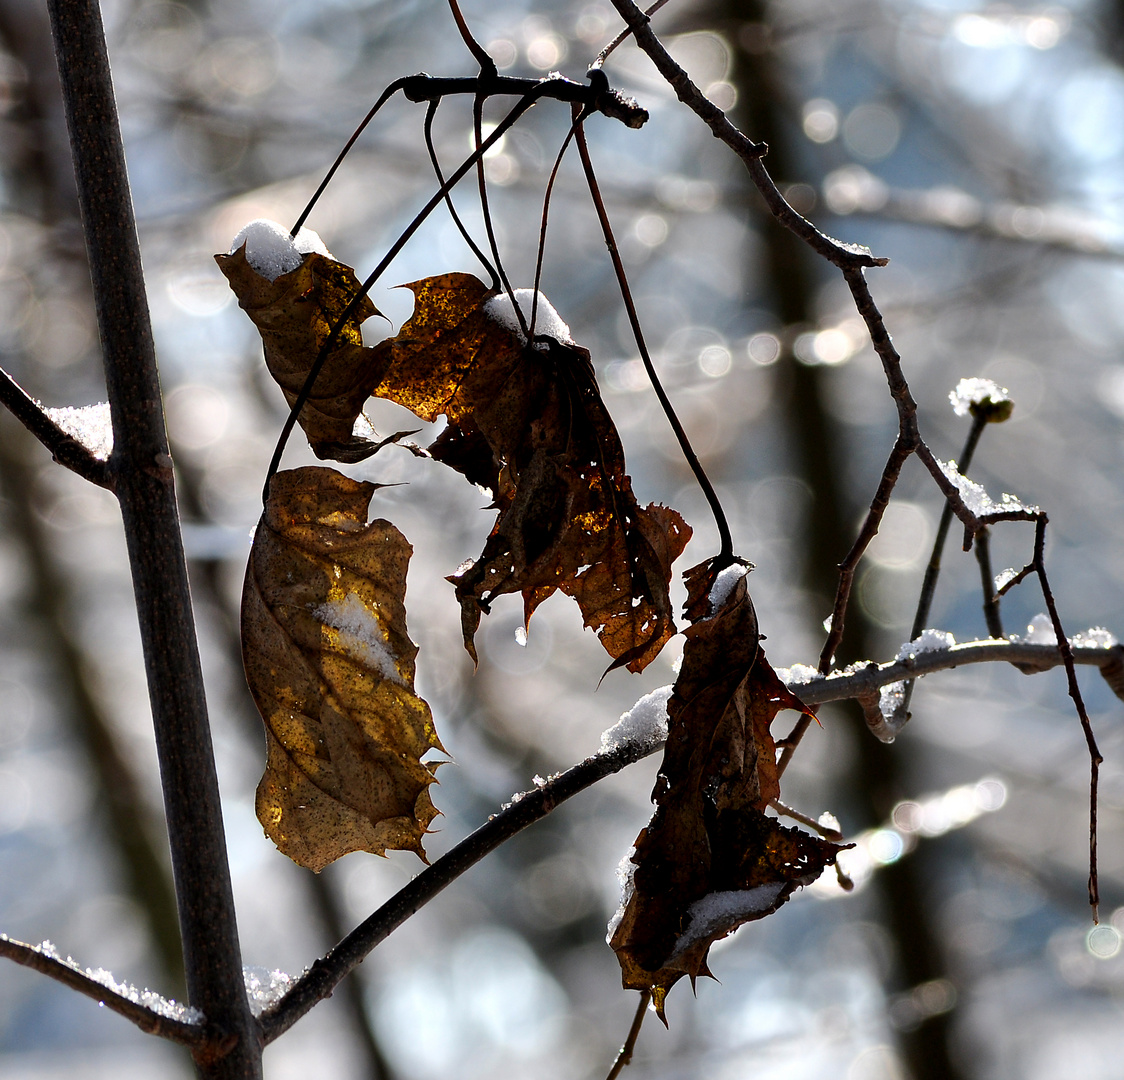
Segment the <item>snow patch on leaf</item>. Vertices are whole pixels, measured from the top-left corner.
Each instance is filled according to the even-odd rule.
[[[356,594],[352,593],[342,598],[329,598],[326,602],[311,609],[311,613],[324,624],[327,630],[336,632],[331,643],[362,665],[378,671],[388,680],[405,685],[389,648],[386,635],[378,619]]]
[[[750,568],[741,563],[733,563],[718,573],[708,595],[709,609],[709,616],[713,616],[723,605],[732,593],[738,582],[744,578],[749,572]]]
[[[634,879],[637,866],[633,859],[637,849],[633,845],[621,860],[616,870],[616,875],[620,889],[620,901],[617,909],[607,925],[606,942],[611,945],[613,936],[616,932],[624,915],[626,909],[633,896],[635,889],[635,883]]]
[[[313,252],[332,258],[330,253],[317,233],[302,226],[294,239],[280,223],[262,218],[250,222],[239,231],[232,243],[229,254],[233,254],[245,244],[247,262],[258,274],[272,282],[282,275],[291,272],[302,264],[304,255]]]
[[[563,344],[574,344],[570,329],[547,298],[538,291],[534,332],[535,336],[548,336]],[[509,294],[503,291],[483,304],[484,314],[517,336],[522,344],[526,343],[525,338]],[[529,326],[535,289],[523,288],[514,290],[515,301]]]
[[[772,909],[781,893],[787,886],[787,882],[777,881],[744,890],[712,892],[691,904],[686,913],[687,927],[677,941],[675,953],[669,958],[670,962],[696,944],[705,940],[720,938],[745,922],[768,912]]]

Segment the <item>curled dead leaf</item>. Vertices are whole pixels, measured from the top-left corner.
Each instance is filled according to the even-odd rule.
[[[255,534],[242,600],[243,659],[250,688],[267,730],[267,766],[257,791],[257,817],[280,850],[299,864],[316,871],[352,850],[410,849],[425,859],[421,840],[436,813],[428,793],[437,765],[419,760],[429,750],[442,750],[428,705],[414,691],[416,647],[407,635],[404,601],[410,545],[392,523],[366,520],[375,485],[352,480],[331,469],[309,466],[273,476],[268,501]]]
[[[745,579],[748,565],[736,563],[717,574],[712,561],[687,571],[688,609],[694,620],[686,630],[683,662],[668,705],[669,733],[653,797],[657,807],[649,825],[640,833],[630,860],[631,881],[609,941],[620,962],[624,987],[650,992],[661,1020],[667,991],[682,976],[708,975],[706,960],[710,945],[747,921],[761,918],[778,909],[797,887],[811,883],[835,857],[839,846],[782,825],[763,811],[780,794],[771,722],[781,709],[807,710],[778,678],[760,650],[757,622]]]
[[[589,353],[567,339],[540,337],[530,344],[492,307],[499,298],[471,274],[448,274],[409,284],[416,301],[413,317],[386,343],[387,364],[374,393],[402,404],[429,422],[444,414],[449,424],[429,452],[490,492],[499,515],[479,559],[452,579],[460,601],[465,646],[475,659],[473,640],[482,614],[499,594],[522,593],[525,621],[556,589],[572,595],[617,666],[642,671],[675,631],[668,591],[672,564],[690,538],[690,529],[676,511],[659,505],[640,507],[633,494],[620,440],[599,393]]]
[[[268,370],[282,389],[292,408],[320,351],[340,317],[361,287],[352,268],[316,252],[305,255],[302,265],[272,281],[256,272],[246,259],[245,245],[230,255],[214,256],[243,308],[261,333]],[[360,324],[379,312],[365,296],[346,325],[342,328],[298,419],[317,457],[347,462],[359,461],[373,454],[380,446],[353,434],[353,426],[380,375],[385,356],[379,349],[363,347]]]

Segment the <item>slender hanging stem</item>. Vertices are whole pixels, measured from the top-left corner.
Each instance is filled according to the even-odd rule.
[[[449,0],[450,9],[459,31],[467,47],[477,61],[481,68],[482,74],[488,74],[495,76],[497,72],[495,62],[472,34],[456,0]]]
[[[513,310],[525,340],[530,341],[529,328],[525,317],[518,305],[511,285],[501,260],[489,207],[482,143],[482,109],[486,94],[482,92],[475,96],[473,106],[473,124],[475,144],[478,155],[476,162],[479,195],[482,214],[491,252],[501,283],[511,302]]]
[[[537,317],[538,302],[546,240],[549,209],[553,188],[562,160],[575,134],[577,124],[584,120],[589,113],[587,108],[571,126],[556,157],[548,182],[544,196],[533,288],[531,315],[530,314],[529,340],[533,340]]]
[[[733,561],[733,544],[729,525],[720,501],[687,436],[662,386],[647,348],[624,269],[593,168],[584,134],[584,125],[579,122],[575,124],[577,144],[590,191],[601,226],[639,352],[656,395],[671,425],[682,452],[701,489],[714,515],[720,538],[720,551],[715,560],[715,570],[721,569]]]
[[[500,287],[500,283],[497,271],[473,239],[456,211],[450,191],[446,191],[445,200],[451,217],[467,244],[487,271],[491,280],[492,289],[498,291]],[[436,98],[431,101],[427,110],[424,125],[424,137],[434,171],[439,184],[444,187],[445,181],[432,137],[432,123],[441,99]]]
[[[399,90],[409,83],[412,77],[397,79],[389,85],[352,134],[291,229],[291,236],[295,238],[312,210],[340,166],[360,136],[385,103]]]

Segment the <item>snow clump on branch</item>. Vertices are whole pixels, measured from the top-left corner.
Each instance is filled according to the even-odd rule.
[[[634,745],[639,749],[654,749],[667,740],[668,730],[668,701],[673,691],[673,686],[669,684],[658,688],[638,700],[631,709],[622,714],[618,722],[602,733],[600,753],[608,753],[628,745]]]

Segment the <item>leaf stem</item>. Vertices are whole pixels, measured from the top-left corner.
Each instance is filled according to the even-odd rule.
[[[451,191],[447,191],[445,197],[447,208],[454,223],[469,247],[488,273],[494,290],[499,291],[500,285],[498,273],[466,228],[456,210],[452,198]],[[445,181],[432,137],[432,123],[441,99],[436,97],[429,103],[423,127],[425,142],[438,184],[444,187]]]
[[[715,519],[720,539],[720,551],[715,560],[714,570],[721,570],[733,561],[734,553],[731,531],[722,505],[660,381],[648,350],[622,262],[589,154],[582,123],[578,122],[576,126],[577,145],[594,205],[601,227],[639,353],[659,402],[672,428],[681,450],[709,505]],[[604,78],[603,73],[595,72],[590,76],[599,75]]]

